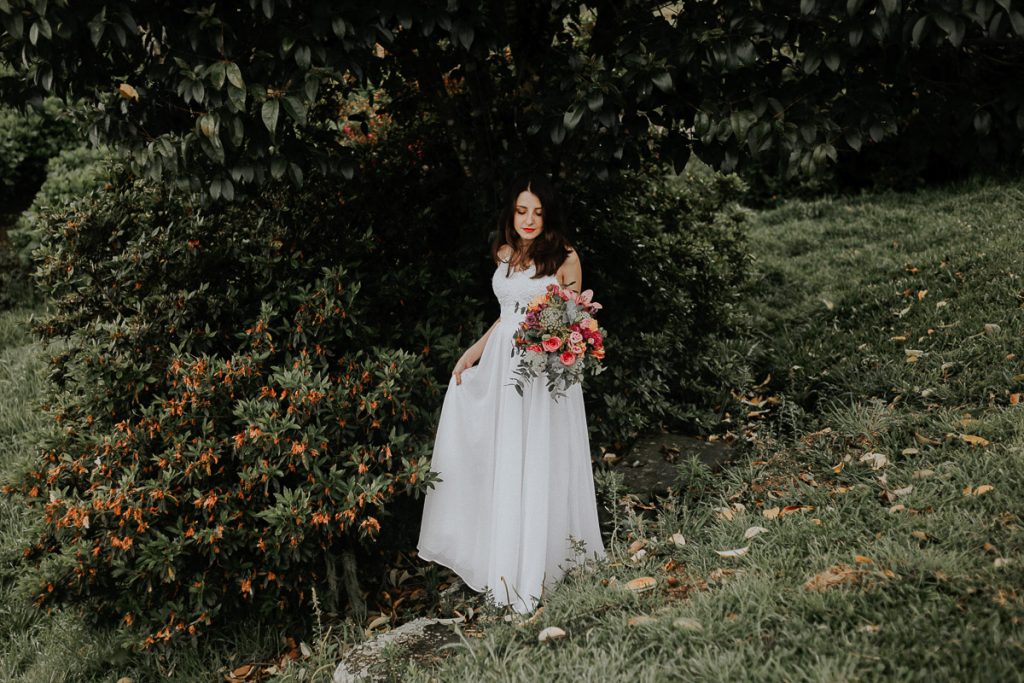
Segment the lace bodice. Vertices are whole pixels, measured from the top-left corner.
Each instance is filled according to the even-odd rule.
[[[492,278],[492,287],[501,307],[501,318],[502,324],[513,323],[517,324],[526,316],[523,307],[536,296],[543,293],[549,284],[558,284],[557,276],[552,275],[536,278],[532,277],[535,271],[534,264],[522,271],[514,271],[506,277],[508,270],[508,263],[499,263]],[[517,302],[520,308],[519,313],[515,310]]]

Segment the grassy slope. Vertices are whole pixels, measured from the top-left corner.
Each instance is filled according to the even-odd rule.
[[[774,397],[769,420],[736,418],[736,430],[756,434],[750,451],[718,477],[692,467],[686,493],[645,519],[627,501],[615,507],[616,532],[608,564],[567,577],[534,623],[514,626],[485,608],[477,624],[485,633],[437,671],[406,664],[399,649],[391,653],[390,671],[396,680],[699,680],[1015,679],[1024,665],[1024,433],[1021,406],[1009,406],[1009,394],[1024,390],[1021,337],[1024,332],[1024,252],[1020,214],[1024,185],[978,185],[908,196],[886,195],[839,201],[795,202],[755,218],[751,236],[760,274],[749,290],[751,322],[760,342],[762,373],[773,377],[759,396]],[[210,680],[216,672],[278,650],[277,635],[254,624],[167,658],[123,658],[115,664],[112,641],[70,612],[43,616],[13,598],[25,522],[7,500],[0,498],[0,679],[37,680]],[[0,315],[0,474],[9,475],[27,464],[32,430],[45,427],[33,408],[45,375],[45,353],[22,332],[27,312]],[[328,680],[341,642],[323,637],[312,659],[279,680]],[[850,583],[815,592],[801,587],[811,576],[840,563],[851,567]],[[643,574],[658,579],[656,590],[633,595],[618,586]],[[551,646],[536,643],[537,632],[549,624],[564,627],[569,637]],[[647,558],[631,563],[626,546],[637,538],[648,538]],[[763,509],[805,504],[815,508],[768,520]],[[859,460],[867,452],[883,452],[890,462],[876,472]],[[713,551],[750,545],[742,558],[724,559]],[[963,496],[963,487],[996,486],[982,496]],[[971,447],[960,436],[981,435],[992,444]],[[769,530],[748,542],[743,531],[756,524]],[[733,503],[744,507],[727,519],[718,510]],[[689,542],[681,548],[667,541],[679,530]],[[630,626],[629,618],[653,616],[651,623]],[[890,500],[881,497],[909,486],[914,489]],[[907,349],[923,352],[909,364]],[[915,433],[938,443],[918,444]],[[614,489],[614,477],[598,483]]]
[[[793,203],[755,218],[751,237],[760,272],[749,293],[752,321],[767,351],[762,361],[774,377],[762,396],[774,395],[773,418],[757,426],[754,449],[719,478],[696,479],[689,496],[647,521],[620,509],[621,534],[610,548],[612,562],[591,576],[571,576],[549,600],[541,618],[529,625],[500,624],[439,671],[405,670],[401,680],[809,680],[1018,680],[1024,663],[1024,406],[1010,406],[1010,394],[1024,390],[1024,344],[1024,222],[1024,185],[979,184],[912,195],[876,195],[856,199]],[[802,587],[812,576],[837,565],[848,566],[848,582],[819,591]],[[598,581],[615,578],[619,584],[643,574],[658,578],[657,589],[637,596]],[[568,637],[552,647],[536,643],[539,630],[552,624],[566,629]],[[634,564],[624,546],[636,536],[651,539],[647,557]],[[807,504],[815,509],[769,519],[764,509]],[[859,459],[867,453],[883,453],[889,462],[876,471]],[[713,552],[750,545],[742,558],[724,559]],[[965,496],[962,489],[987,484],[996,488],[980,496]],[[745,507],[729,519],[717,509],[737,503]],[[678,530],[689,540],[683,548],[666,542]],[[652,623],[630,626],[629,619],[640,614],[655,617]],[[754,525],[768,530],[748,542],[743,532]],[[961,436],[982,436],[992,443],[973,447]],[[673,572],[687,592],[669,590]],[[688,630],[680,618],[696,619],[701,630]],[[664,571],[670,559],[682,567]]]

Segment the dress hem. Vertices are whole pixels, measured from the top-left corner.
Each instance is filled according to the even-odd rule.
[[[433,562],[443,566],[454,572],[464,584],[476,592],[481,593],[485,592],[487,588],[478,588],[472,585],[463,575],[463,571],[445,561],[440,560],[429,550],[425,555],[423,549],[417,548],[417,557],[428,562]]]
[[[462,571],[446,561],[438,560],[430,550],[426,554],[419,548],[417,548],[417,557],[425,561],[435,563],[445,567],[455,573],[464,584],[472,590],[482,594],[488,591],[490,587],[478,588],[472,585],[463,575]],[[516,612],[522,614],[531,614],[537,609],[540,601],[538,597],[537,604],[528,612],[522,612],[516,608],[515,603],[502,603],[493,598],[493,589],[491,593],[494,603],[500,607],[510,607]]]

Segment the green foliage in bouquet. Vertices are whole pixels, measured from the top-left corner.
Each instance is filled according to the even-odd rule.
[[[35,544],[25,550],[27,570],[21,585],[41,606],[86,601],[98,618],[120,621],[126,641],[142,648],[198,634],[242,611],[287,614],[308,602],[313,588],[338,600],[339,557],[378,537],[396,498],[421,492],[429,482],[429,438],[438,391],[421,354],[370,343],[392,339],[375,327],[374,297],[363,297],[358,249],[345,261],[334,247],[354,237],[348,225],[326,238],[317,203],[292,206],[293,196],[269,193],[261,203],[210,214],[163,188],[124,178],[76,211],[46,215],[38,276],[54,307],[36,326],[44,338],[65,340],[53,360],[50,411],[60,429],[47,438],[37,464],[4,490],[19,494],[39,513]]]

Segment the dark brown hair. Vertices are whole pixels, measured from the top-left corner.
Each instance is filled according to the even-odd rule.
[[[492,255],[496,263],[503,262],[497,254],[503,245],[509,245],[513,249],[506,276],[511,274],[513,265],[518,266],[525,260],[532,260],[536,267],[534,278],[555,274],[572,249],[563,232],[564,220],[561,204],[552,184],[541,174],[524,174],[517,177],[508,187],[503,205],[498,218],[497,235],[492,247]],[[524,191],[528,191],[537,196],[541,203],[543,218],[543,230],[526,248],[514,227],[517,198]]]

